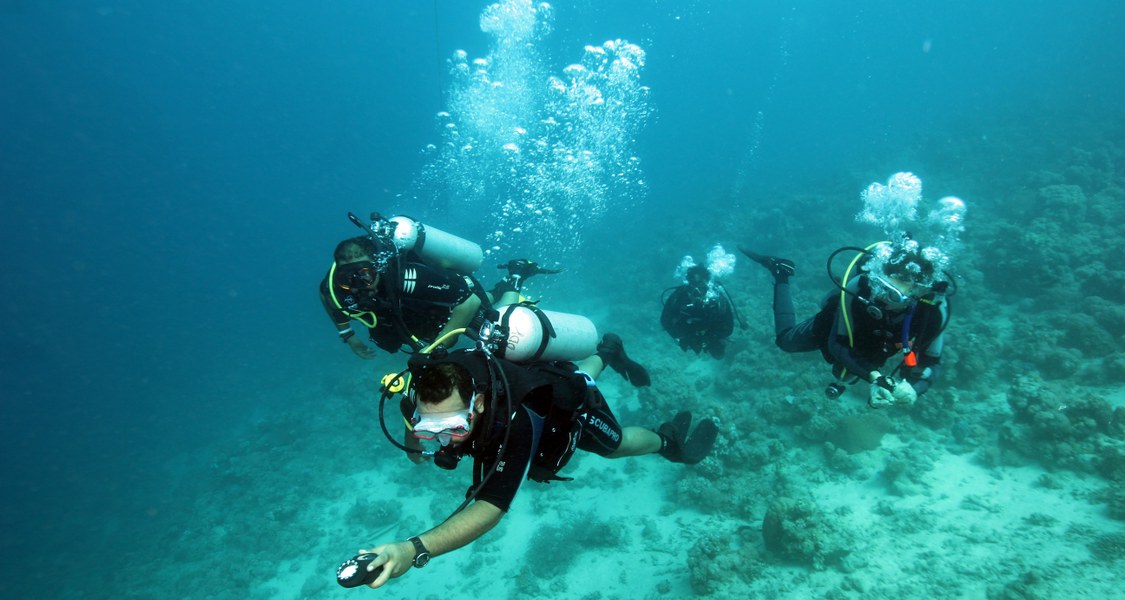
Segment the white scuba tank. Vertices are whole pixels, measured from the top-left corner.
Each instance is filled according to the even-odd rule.
[[[499,308],[501,315],[500,324],[507,323],[508,333],[505,345],[497,352],[501,357],[514,362],[545,360],[577,361],[593,354],[598,342],[598,334],[594,323],[584,316],[531,308],[522,305],[515,304]],[[547,320],[554,333],[554,338],[546,331],[540,315]]]
[[[428,225],[424,225],[405,216],[395,216],[388,220],[396,224],[393,237],[396,247],[403,251],[414,251],[424,260],[436,266],[451,269],[462,274],[470,274],[477,270],[483,262],[483,251],[479,245]]]

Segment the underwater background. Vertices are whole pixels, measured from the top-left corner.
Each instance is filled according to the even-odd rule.
[[[1124,5],[1112,1],[790,2],[410,2],[2,1],[0,7],[0,191],[4,207],[0,441],[0,596],[7,598],[324,598],[366,593],[415,598],[473,592],[508,597],[1120,597],[1125,556],[1125,240],[1125,75]],[[403,365],[402,353],[362,362],[339,343],[315,292],[338,240],[357,234],[346,212],[404,214],[484,245],[488,255],[478,277],[489,287],[501,274],[492,264],[523,255],[566,270],[533,280],[531,292],[554,310],[583,314],[624,338],[631,356],[649,367],[655,384],[638,392],[610,373],[600,384],[622,423],[654,427],[682,407],[719,420],[716,455],[694,468],[646,458],[611,463],[577,456],[570,483],[525,486],[507,519],[482,540],[374,591],[346,591],[332,583],[335,567],[361,547],[420,533],[456,507],[469,475],[411,466],[382,437],[377,423],[376,378]],[[721,361],[682,352],[659,327],[660,299],[682,257],[739,245],[794,259],[798,316],[810,316],[831,287],[823,266],[833,249],[876,242],[883,232],[857,221],[861,190],[904,170],[921,178],[925,207],[954,194],[969,207],[953,264],[958,283],[941,379],[914,407],[872,413],[857,392],[826,401],[829,368],[816,354],[784,355],[773,345],[770,280],[758,266],[742,261],[725,283],[745,320]]]

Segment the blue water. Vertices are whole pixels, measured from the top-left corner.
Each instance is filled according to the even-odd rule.
[[[478,28],[483,2],[374,2],[82,1],[49,3],[0,1],[0,183],[5,277],[0,358],[2,495],[0,596],[52,597],[60,551],[113,545],[175,502],[164,493],[177,467],[218,440],[230,439],[267,415],[316,404],[298,388],[364,368],[340,349],[316,299],[316,287],[338,239],[356,233],[343,217],[347,211],[403,211],[472,237],[491,232],[487,222],[449,223],[403,197],[425,165],[424,146],[441,142],[433,115],[444,108],[450,82],[446,60],[459,48],[476,58],[489,52],[489,38]],[[553,32],[540,49],[552,74],[579,60],[583,46],[620,38],[642,46],[648,55],[641,76],[652,112],[630,151],[640,158],[647,189],[588,225],[592,237],[611,234],[643,258],[649,226],[693,212],[720,219],[732,208],[777,208],[771,198],[815,185],[835,185],[856,194],[868,183],[907,168],[934,182],[955,182],[957,174],[935,163],[918,140],[988,138],[990,125],[1017,116],[1030,127],[1066,128],[1067,119],[1096,120],[1125,94],[1120,65],[1124,4],[1111,1],[796,2],[792,3],[601,1],[557,2]],[[112,555],[68,560],[64,578],[93,598],[107,592],[81,585],[85,569],[113,569],[121,564]],[[597,254],[590,238],[577,254]],[[700,234],[695,252],[712,241]]]

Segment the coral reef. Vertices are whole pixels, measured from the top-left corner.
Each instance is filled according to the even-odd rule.
[[[873,450],[879,447],[883,436],[893,429],[890,420],[883,413],[873,412],[868,412],[843,417],[837,421],[835,426],[828,436],[828,441],[837,447],[851,454]]]
[[[1125,522],[1125,482],[1115,482],[1102,491],[1101,498],[1106,504],[1106,512],[1111,518]]]
[[[752,582],[764,569],[756,542],[759,538],[752,527],[744,526],[733,532],[716,531],[700,537],[692,547],[688,559],[692,591],[699,595],[708,595],[716,593],[732,584]]]
[[[577,514],[561,523],[538,527],[529,542],[527,550],[527,559],[530,570],[536,577],[549,578],[566,573],[575,559],[584,552],[600,548],[613,548],[621,545],[624,540],[624,535],[619,524],[599,519],[594,512],[583,514]],[[577,537],[574,533],[574,523],[582,523],[582,535]]]
[[[907,447],[895,449],[887,454],[884,468],[881,475],[889,493],[898,496],[905,496],[927,493],[929,487],[923,478],[925,474],[933,470],[935,458],[938,452],[933,446],[920,441],[912,441]]]
[[[852,544],[852,536],[847,532],[839,516],[823,513],[811,499],[798,499],[780,497],[771,502],[762,523],[762,534],[765,546],[770,552],[785,560],[809,565],[819,570],[840,562],[848,553]]]
[[[1125,558],[1125,533],[1111,533],[1097,536],[1089,545],[1089,549],[1092,557],[1096,559],[1108,562],[1117,561]]]
[[[1125,472],[1125,460],[1122,455],[1119,413],[1102,398],[1088,395],[1076,396],[1056,385],[1051,385],[1031,375],[1018,377],[1009,390],[1008,403],[1012,413],[1012,422],[1004,425],[1000,432],[1001,448],[1037,460],[1049,468],[1062,468],[1086,472],[1098,472],[1110,479],[1119,480]]]
[[[992,591],[988,595],[989,600],[1035,600],[1048,597],[1042,590],[1043,579],[1041,574],[1031,571],[1027,571],[1016,580],[1005,584],[1001,589]]]

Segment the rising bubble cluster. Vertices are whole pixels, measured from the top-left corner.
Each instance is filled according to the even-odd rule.
[[[553,11],[549,4],[521,0],[506,0],[489,5],[480,16],[480,29],[493,37],[487,57],[473,59],[460,50],[449,61],[452,77],[447,110],[437,114],[441,143],[426,148],[427,163],[413,191],[421,198],[434,198],[453,218],[489,219],[488,253],[517,249],[532,250],[549,259],[579,244],[586,225],[602,216],[610,205],[630,205],[642,199],[645,191],[640,162],[633,152],[633,140],[649,117],[648,89],[639,82],[646,55],[639,46],[618,39],[585,48],[579,61],[552,75],[540,50],[543,40],[552,31]]]
[[[917,206],[921,200],[922,186],[920,179],[911,173],[901,172],[893,175],[886,184],[872,183],[861,194],[863,209],[857,216],[857,220],[881,227],[889,235],[901,231],[905,223],[913,221],[917,213]]]
[[[867,265],[867,269],[880,269],[895,251],[915,252],[934,264],[939,272],[949,268],[952,256],[960,246],[960,235],[964,230],[966,205],[961,199],[951,196],[943,198],[930,210],[924,220],[917,219],[918,207],[922,200],[922,182],[913,173],[901,172],[892,176],[885,185],[873,182],[861,195],[863,208],[856,216],[857,221],[878,225],[893,243],[875,248]],[[924,246],[918,241],[919,236],[930,243]]]
[[[706,266],[712,277],[708,284],[708,289],[704,299],[709,300],[717,299],[719,295],[719,285],[723,279],[733,274],[736,262],[736,256],[727,252],[720,244],[716,244],[708,251]],[[693,256],[685,254],[672,275],[683,284],[688,284],[687,271],[697,264]]]

